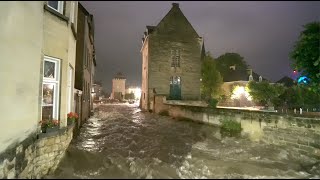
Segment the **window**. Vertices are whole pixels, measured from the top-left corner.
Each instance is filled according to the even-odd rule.
[[[75,23],[75,2],[73,1],[71,1],[71,5],[70,16],[71,23]]]
[[[171,67],[180,67],[180,50],[172,50],[171,53]]]
[[[48,6],[50,7],[56,11],[62,14],[63,14],[63,3],[65,2],[61,1],[48,1]]]
[[[87,49],[85,44],[84,46],[83,57],[84,59],[83,63],[85,68],[86,68],[87,54],[87,50],[86,52]]]
[[[72,111],[73,94],[72,82],[73,78],[73,69],[69,64],[68,75],[68,82],[67,87],[68,91],[67,89],[68,93],[68,105],[67,109],[68,107],[67,111],[68,113]]]
[[[174,84],[180,85],[181,83],[181,78],[178,76],[174,76],[176,77],[170,77],[170,83],[171,85]]]
[[[56,119],[58,118],[59,96],[59,85],[60,75],[59,77],[60,71],[60,60],[58,59],[45,56],[44,60],[43,69],[43,75],[42,96],[42,120],[46,120]]]

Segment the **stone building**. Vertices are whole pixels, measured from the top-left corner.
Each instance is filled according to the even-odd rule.
[[[50,169],[50,172],[54,171],[64,152],[63,149],[67,147],[72,133],[68,133],[62,142],[58,136],[60,146],[47,149],[47,163],[40,160],[40,157],[44,152],[39,148],[48,142],[52,145],[58,141],[47,140],[53,136],[47,133],[47,137],[42,137],[39,121],[44,120],[60,119],[60,126],[55,133],[59,136],[58,130],[63,134],[65,130],[70,128],[67,125],[67,113],[74,110],[73,98],[74,88],[73,90],[76,46],[77,28],[77,1],[36,1],[28,2],[16,1],[14,2],[0,2],[0,9],[0,22],[1,26],[0,35],[0,52],[1,56],[0,67],[0,80],[5,84],[5,88],[0,88],[0,101],[1,118],[5,120],[0,122],[1,129],[0,134],[0,179],[7,178],[42,178]],[[37,144],[41,141],[41,145]]]
[[[102,83],[100,82],[95,82],[93,85],[92,93],[93,95],[93,100],[101,100],[103,97],[103,90]]]
[[[252,101],[248,91],[247,91],[246,87],[250,81],[258,81],[256,82],[264,81],[268,81],[260,75],[256,73],[249,68],[247,69],[240,68],[239,69],[237,65],[230,65],[228,70],[223,73],[221,73],[223,80],[224,81],[221,87],[222,89],[222,96],[223,98],[219,101],[218,105],[220,106],[239,107],[250,107],[255,105]]]
[[[94,83],[93,79],[94,73],[94,69],[96,65],[95,51],[94,44],[94,24],[93,15],[91,14],[79,3],[78,10],[78,35],[77,42],[75,78],[76,82],[74,87],[78,90],[82,92],[80,100],[77,104],[77,111],[81,113],[79,113],[80,121],[78,121],[78,127],[80,127],[90,116],[93,105],[92,88]]]
[[[142,73],[141,100],[140,105],[142,109],[149,110],[153,108],[154,97],[156,94],[165,95],[167,99],[178,100],[200,100],[201,59],[204,57],[204,42],[202,37],[200,37],[180,9],[178,3],[173,3],[171,9],[159,23],[157,26],[147,26],[142,39],[142,46],[141,50],[142,56]]]
[[[125,85],[126,79],[124,75],[120,72],[119,73],[118,72],[114,78],[113,77],[112,84],[112,88],[111,99],[114,99],[123,100],[125,95]]]

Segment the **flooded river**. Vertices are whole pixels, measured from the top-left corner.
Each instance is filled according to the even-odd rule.
[[[101,105],[96,108],[94,116],[83,125],[80,135],[72,141],[65,155],[54,174],[50,178],[175,178],[320,178],[319,164],[317,160],[299,154],[293,150],[259,142],[253,142],[244,137],[230,137],[222,138],[218,127],[210,126],[193,122],[176,120],[169,117],[142,112],[135,104],[121,104],[116,105]]]

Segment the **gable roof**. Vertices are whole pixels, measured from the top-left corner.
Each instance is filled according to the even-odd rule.
[[[229,69],[225,74],[221,74],[222,77],[224,82],[241,81],[249,81],[249,73],[245,70],[238,69],[232,70],[234,69]],[[260,75],[255,72],[252,72],[252,76],[254,81],[259,81],[259,79]],[[263,77],[262,76],[262,81],[270,81]]]
[[[183,13],[179,7],[179,4],[177,3],[172,3],[172,7],[166,15],[160,21],[157,25],[158,26],[147,26],[147,34],[151,34],[152,32],[156,31],[160,28],[161,24],[167,21],[172,17],[176,18],[177,17],[179,16],[183,18],[187,25],[189,25],[192,29],[194,34],[198,37],[200,37],[196,31],[188,20]]]

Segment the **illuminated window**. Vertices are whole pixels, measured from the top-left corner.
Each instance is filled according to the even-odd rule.
[[[61,1],[48,1],[48,6],[58,12],[62,14],[63,14],[63,3],[65,2]]]
[[[49,119],[56,119],[58,118],[59,96],[59,85],[60,75],[59,77],[60,71],[60,60],[55,58],[45,56],[44,60],[43,69],[43,75],[42,96],[42,120]]]

